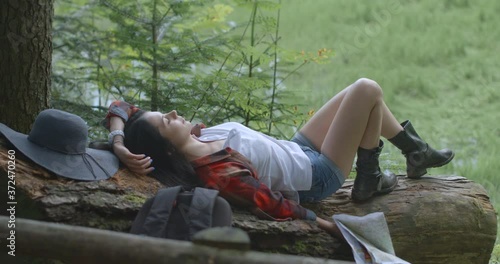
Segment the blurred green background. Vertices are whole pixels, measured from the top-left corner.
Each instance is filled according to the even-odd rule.
[[[283,39],[282,45],[298,50],[313,47],[333,49],[335,55],[329,65],[309,65],[287,81],[287,85],[301,93],[300,99],[306,98],[312,109],[317,109],[333,95],[360,77],[372,78],[382,86],[386,102],[399,120],[410,119],[420,134],[435,147],[450,147],[458,153],[451,165],[432,170],[432,174],[459,174],[478,181],[485,185],[495,202],[499,201],[500,177],[496,176],[500,169],[499,156],[500,138],[500,70],[500,19],[497,15],[500,10],[500,1],[369,1],[292,0],[283,2],[282,10],[281,33]],[[386,159],[400,160],[399,155],[391,155]]]
[[[366,77],[377,81],[383,89],[386,102],[399,120],[411,119],[420,135],[436,148],[448,147],[456,151],[456,158],[447,166],[429,171],[430,175],[448,174],[464,176],[481,184],[486,188],[498,214],[500,210],[500,64],[500,1],[481,0],[405,1],[290,0],[283,1],[281,23],[282,45],[293,49],[328,48],[333,50],[335,55],[329,65],[307,65],[299,74],[286,82],[288,86],[297,89],[313,109],[317,109],[333,95],[360,77]],[[384,159],[385,167],[404,174],[404,160],[397,149],[386,143]],[[500,261],[500,247],[496,246],[496,262]]]

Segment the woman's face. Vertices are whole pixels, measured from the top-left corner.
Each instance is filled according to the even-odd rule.
[[[191,137],[191,133],[192,125],[190,122],[185,120],[182,116],[178,116],[176,111],[174,110],[165,114],[158,112],[146,112],[143,117],[151,124],[156,127],[162,136],[170,141],[178,148],[182,147],[185,142]]]

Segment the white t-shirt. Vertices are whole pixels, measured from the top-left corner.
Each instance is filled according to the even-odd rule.
[[[308,190],[311,188],[312,176],[312,170],[310,161],[308,157],[302,150],[299,145],[294,142],[283,140],[278,140],[256,131],[236,122],[230,122],[215,126],[203,129],[201,131],[200,141],[226,140],[223,148],[229,147],[239,152],[251,161],[258,173],[260,182],[268,186],[271,190],[284,192],[291,191]]]

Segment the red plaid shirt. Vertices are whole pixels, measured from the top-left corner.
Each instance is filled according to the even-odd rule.
[[[280,192],[272,191],[265,185],[259,182],[257,173],[248,159],[238,152],[230,148],[226,148],[215,153],[193,160],[192,164],[197,174],[205,184],[205,187],[215,189],[219,191],[221,196],[228,200],[231,204],[247,208],[259,217],[267,219],[280,221],[294,219],[299,219],[316,220],[315,213],[301,206],[294,201],[284,198]],[[108,113],[103,123],[109,129],[109,118],[113,116],[121,117],[125,122],[133,113],[137,112],[138,108],[123,101],[116,101],[111,104]]]
[[[101,123],[101,124],[109,130],[110,128],[110,118],[113,117],[120,117],[125,122],[135,113],[141,109],[137,107],[124,101],[114,101],[109,107],[107,115]]]
[[[192,161],[193,166],[206,187],[219,190],[221,196],[228,200],[230,203],[248,208],[255,214],[260,217],[275,220],[304,219],[315,220],[316,216],[313,212],[300,206],[294,201],[284,198],[280,192],[272,191],[265,185],[259,182],[256,170],[252,166],[250,161],[240,153],[228,147],[210,155],[202,157]]]

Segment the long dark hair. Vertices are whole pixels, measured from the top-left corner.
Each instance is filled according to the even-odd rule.
[[[146,111],[140,109],[126,122],[124,130],[125,135],[124,144],[132,153],[145,154],[153,159],[152,166],[156,169],[149,174],[155,178],[166,186],[172,186],[181,185],[190,188],[203,185],[201,181],[197,176],[191,164],[182,153],[180,153],[170,141],[162,137],[157,128],[150,124],[143,116]]]

